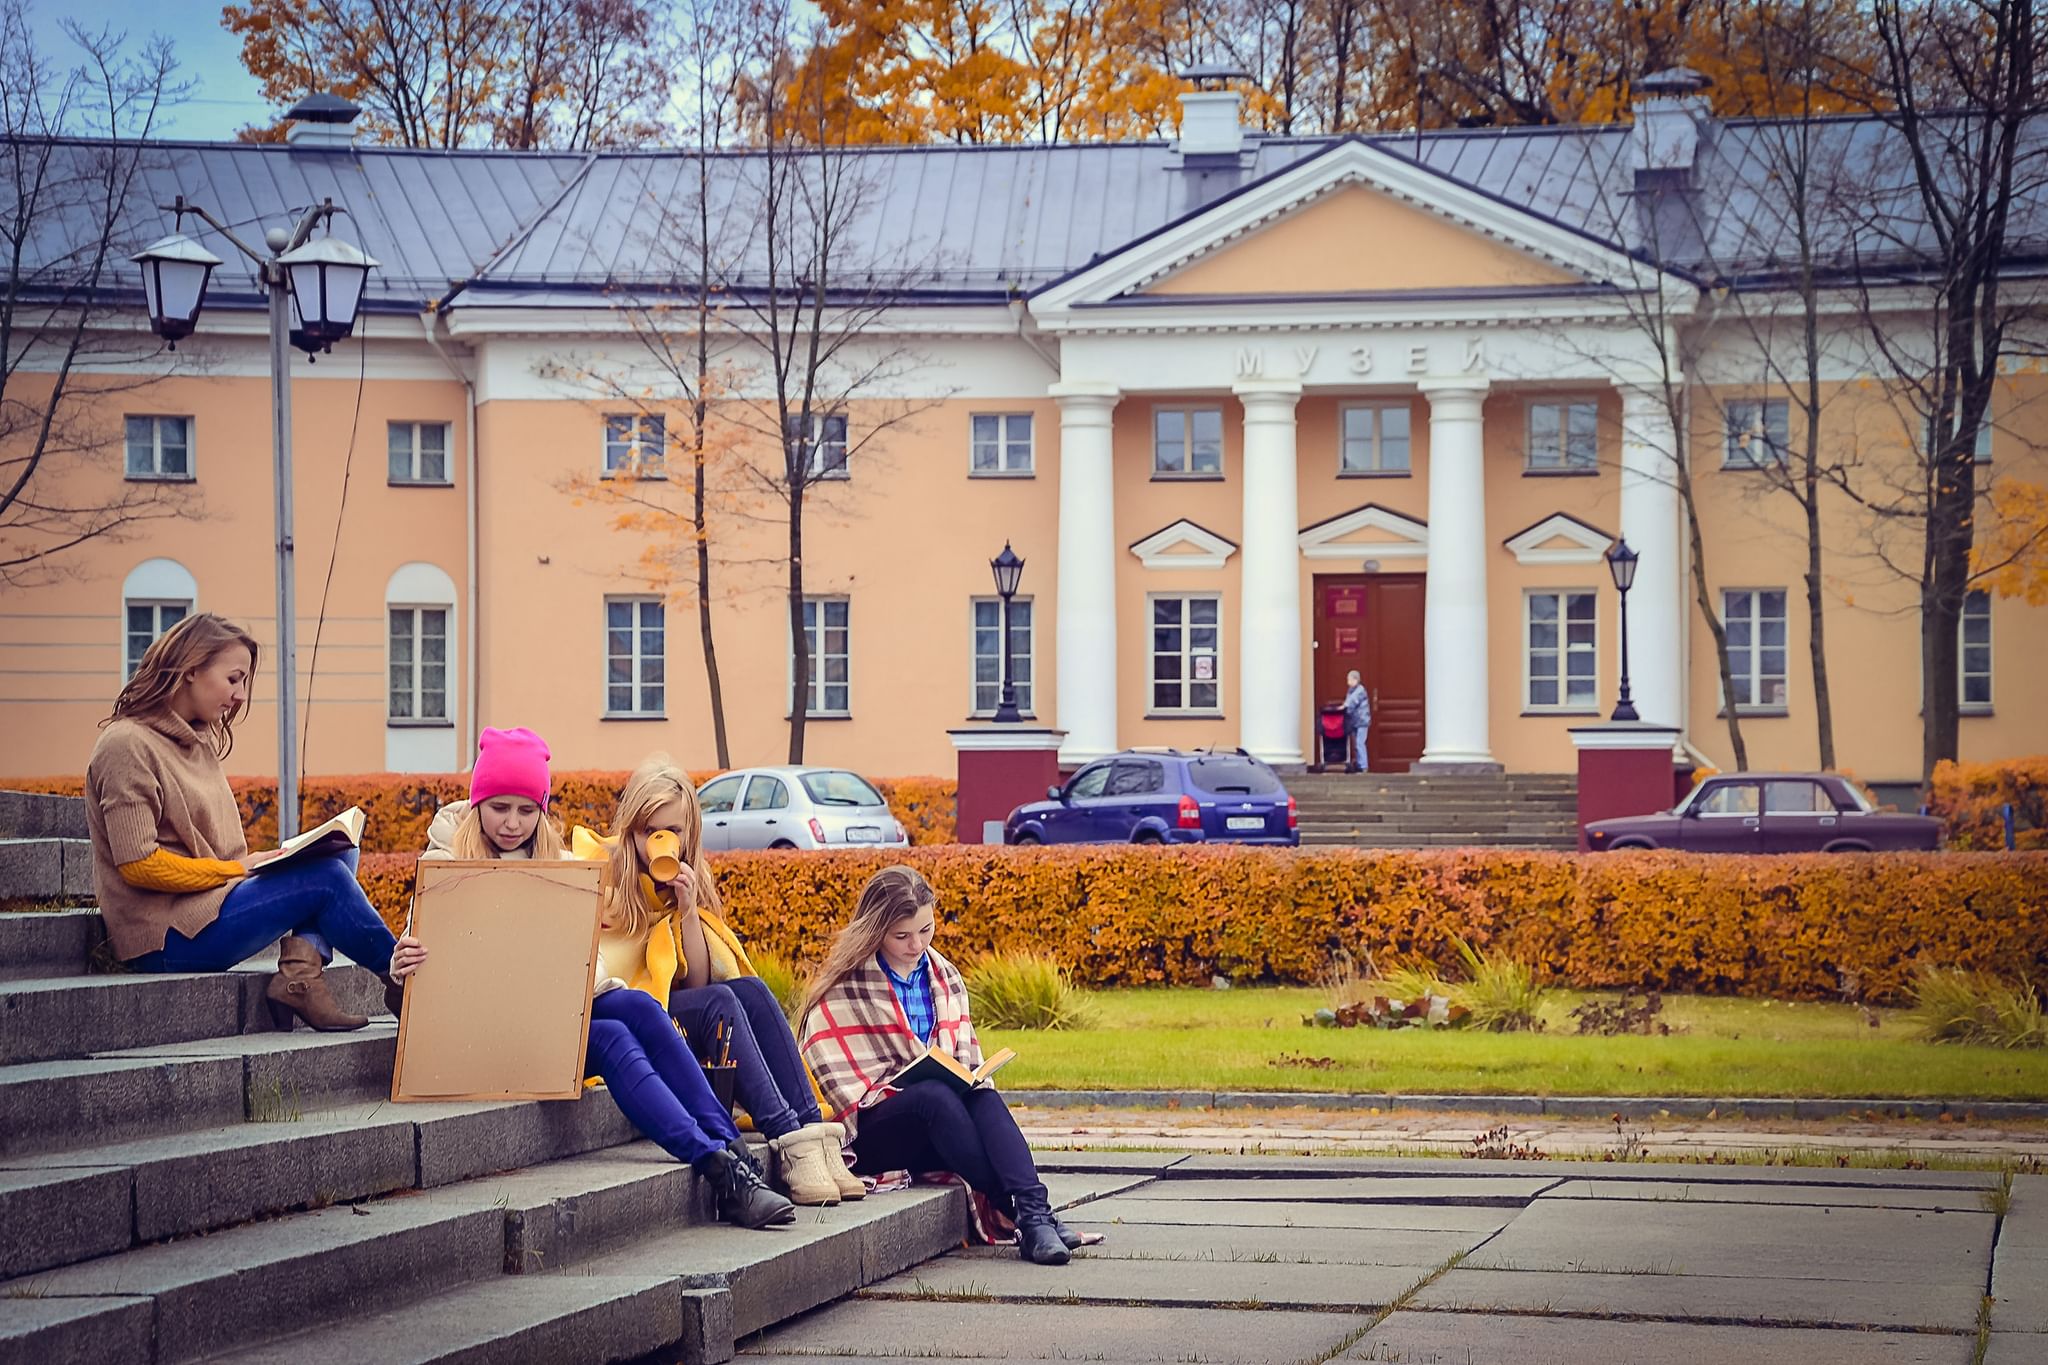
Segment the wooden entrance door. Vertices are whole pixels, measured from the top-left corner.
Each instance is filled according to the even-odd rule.
[[[1424,740],[1424,574],[1378,574],[1314,577],[1315,698],[1318,705],[1343,699],[1348,671],[1357,668],[1371,699],[1369,755],[1372,772],[1404,773],[1422,755]]]

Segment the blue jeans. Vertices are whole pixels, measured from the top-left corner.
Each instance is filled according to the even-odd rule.
[[[624,987],[594,997],[586,1057],[586,1073],[603,1078],[616,1104],[636,1129],[678,1160],[691,1163],[721,1149],[739,1136],[728,1111],[718,1102],[705,1075],[658,1000],[644,992]]]
[[[330,943],[359,965],[379,974],[388,972],[395,939],[356,880],[357,849],[340,852],[308,856],[275,871],[242,879],[231,888],[214,920],[189,939],[176,930],[168,931],[163,949],[130,960],[134,970],[156,972],[209,972],[226,970],[289,934],[314,940],[324,958],[331,955]]]
[[[1369,770],[1368,745],[1369,728],[1361,727],[1351,731],[1351,741],[1354,763],[1362,771]]]
[[[717,1049],[718,1026],[723,1023],[731,1059],[737,1066],[735,1094],[763,1136],[775,1139],[821,1119],[821,1115],[786,1018],[771,989],[759,977],[743,976],[697,988],[672,991],[668,1009],[687,1034],[696,1053],[709,1059]]]

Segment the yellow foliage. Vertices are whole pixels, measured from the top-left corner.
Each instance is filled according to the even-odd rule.
[[[1993,485],[1989,495],[1996,520],[1971,549],[1972,571],[1979,581],[2002,597],[2017,597],[2034,606],[2048,605],[2048,486],[2006,479]]]

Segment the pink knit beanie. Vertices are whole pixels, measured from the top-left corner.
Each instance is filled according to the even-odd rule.
[[[486,727],[480,737],[478,755],[472,771],[470,799],[475,804],[495,796],[508,795],[527,798],[546,808],[549,799],[550,779],[548,764],[550,752],[542,738],[527,728],[498,729]]]

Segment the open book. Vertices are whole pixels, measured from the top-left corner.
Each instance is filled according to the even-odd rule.
[[[980,1067],[970,1070],[951,1054],[935,1046],[929,1046],[923,1054],[887,1079],[887,1085],[899,1089],[918,1082],[934,1080],[942,1081],[960,1093],[988,1082],[994,1074],[1018,1056],[1013,1049],[1004,1048],[986,1059]]]
[[[353,806],[323,823],[284,842],[276,855],[255,867],[252,875],[261,875],[291,864],[294,860],[307,854],[359,846],[365,818],[360,808]]]

